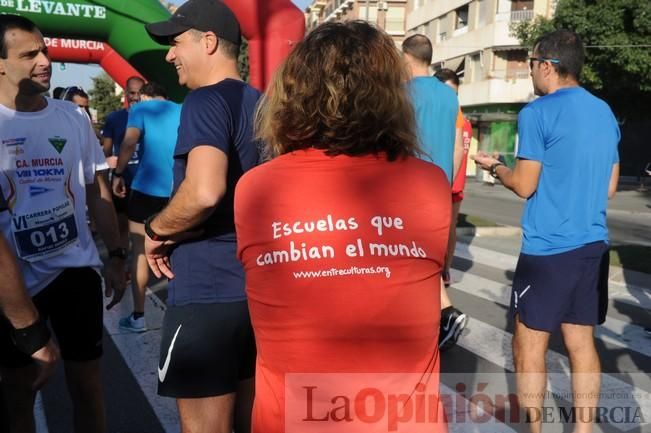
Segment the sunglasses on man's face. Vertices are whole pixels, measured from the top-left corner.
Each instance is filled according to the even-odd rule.
[[[529,62],[530,69],[533,69],[533,63],[534,61],[543,62],[549,62],[553,64],[560,64],[560,60],[558,59],[551,58],[537,57],[530,57],[529,60],[528,58]]]

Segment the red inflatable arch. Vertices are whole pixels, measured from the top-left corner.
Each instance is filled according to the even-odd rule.
[[[291,50],[294,44],[302,39],[305,31],[305,19],[303,13],[289,0],[223,0],[237,16],[243,32],[249,43],[250,83],[261,90],[265,88],[279,64],[284,60]]]
[[[51,59],[55,61],[77,63],[96,63],[100,65],[114,81],[123,88],[125,88],[127,79],[133,76],[143,76],[134,68],[107,43],[98,41],[51,38],[46,37],[45,40]]]
[[[138,32],[144,32],[143,21],[138,22],[124,13],[113,20],[109,28],[109,35],[99,29],[95,32],[92,28],[84,30],[80,27],[76,30],[66,29],[51,23],[53,16],[45,20],[43,16],[35,15],[41,20],[37,24],[49,24],[44,34],[52,36],[57,32],[73,39],[48,38],[51,56],[53,60],[62,62],[99,63],[115,81],[124,87],[127,77],[138,75],[151,79],[157,79],[165,56],[161,50],[160,59],[156,56],[155,60],[150,57],[148,61],[136,60],[137,71],[129,62],[135,60],[139,51],[147,51],[153,42],[145,35],[146,40],[139,41],[138,37],[122,35],[118,38],[112,39],[112,33],[121,31],[125,22],[132,26],[136,26]],[[304,14],[289,0],[223,0],[234,12],[240,22],[242,32],[249,44],[249,79],[251,84],[260,90],[264,90],[276,69],[291,50],[295,42],[303,38],[305,27]],[[114,40],[115,50],[104,41]],[[170,70],[168,75],[171,80],[175,79],[175,74]],[[108,0],[94,0],[100,6]],[[120,8],[130,10],[129,2]],[[143,49],[135,47],[143,44]]]

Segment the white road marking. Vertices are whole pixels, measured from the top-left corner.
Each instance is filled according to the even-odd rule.
[[[514,272],[519,257],[464,243],[458,241],[454,255],[461,258],[469,260],[473,262],[503,270]],[[610,280],[609,283],[609,298],[646,309],[651,311],[651,291],[629,284],[624,284]]]
[[[514,371],[511,347],[512,334],[473,317],[467,324],[466,329],[457,344],[469,351],[509,371]],[[605,394],[620,393],[630,397],[602,400],[599,405],[606,408],[621,407],[640,407],[645,421],[651,421],[651,394],[639,388],[632,386],[610,374],[602,374],[601,392]],[[596,328],[596,337],[605,341],[651,356],[651,348],[642,328],[608,317],[604,325]],[[452,287],[463,292],[506,306],[509,302],[510,288],[498,282],[467,273],[462,273],[453,269],[452,273],[453,281]],[[571,383],[569,379],[569,360],[565,355],[549,350],[546,356],[546,362],[549,375],[547,388],[552,392],[563,395],[571,395]],[[610,424],[622,432],[641,427],[639,423]],[[627,332],[628,341],[624,342],[616,338],[618,331]],[[636,401],[632,395],[644,396]]]

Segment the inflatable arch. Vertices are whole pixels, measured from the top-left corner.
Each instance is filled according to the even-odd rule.
[[[148,23],[165,20],[171,15],[157,0],[0,0],[0,13],[11,13],[23,15],[34,21],[48,40],[53,60],[65,62],[98,63],[122,86],[127,77],[138,73],[147,79],[159,82],[167,87],[172,98],[181,100],[186,91],[178,86],[176,72],[164,59],[168,47],[159,45],[149,38],[143,26]],[[237,15],[244,35],[249,44],[250,83],[261,90],[265,88],[278,64],[286,57],[295,41],[302,39],[305,27],[303,13],[289,0],[223,0]]]

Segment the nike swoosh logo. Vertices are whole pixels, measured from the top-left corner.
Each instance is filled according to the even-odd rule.
[[[520,300],[529,289],[530,289],[531,285],[528,285],[520,294],[520,296],[519,294]]]
[[[171,356],[175,341],[181,329],[182,324],[178,326],[176,331],[168,349],[167,355],[162,369],[158,366],[158,376],[160,382],[164,382],[169,366],[171,360]]]

